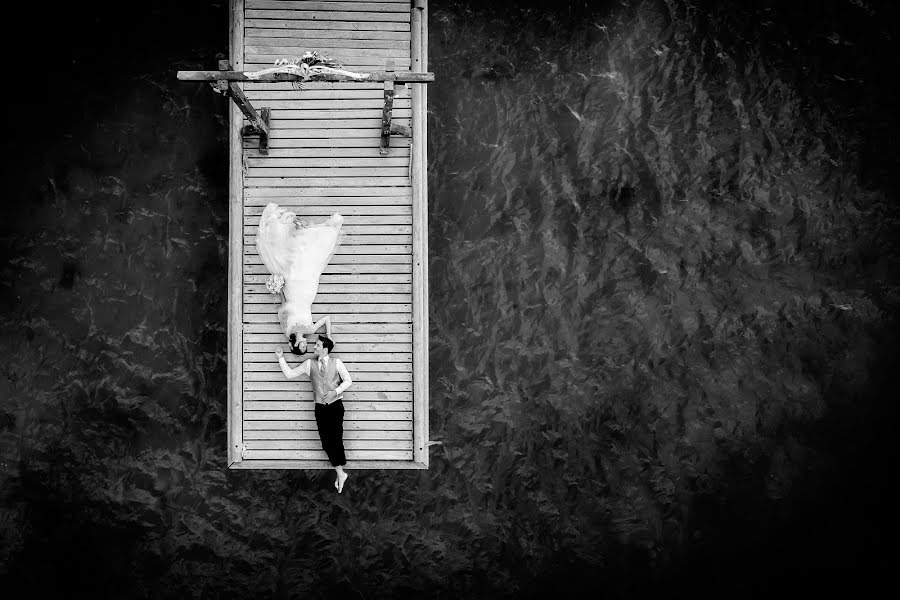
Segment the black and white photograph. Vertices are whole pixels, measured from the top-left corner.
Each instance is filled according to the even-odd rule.
[[[892,590],[899,529],[894,494],[900,339],[900,4],[887,0],[171,0],[135,3],[102,0],[86,3],[15,3],[6,7],[6,192],[0,219],[0,591],[5,598],[147,600],[446,600],[880,597]]]

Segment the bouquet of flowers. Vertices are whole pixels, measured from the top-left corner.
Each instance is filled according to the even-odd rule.
[[[277,275],[270,275],[265,284],[270,293],[274,294],[278,294],[282,292],[284,286],[285,280],[283,276]]]
[[[277,66],[284,65],[293,65],[298,67],[302,64],[308,65],[306,67],[323,66],[338,69],[342,69],[344,66],[333,58],[321,54],[317,51],[307,51],[299,58],[285,58],[277,59],[274,64]]]
[[[307,51],[299,58],[281,58],[276,60],[274,67],[252,72],[244,72],[248,79],[255,80],[264,75],[279,73],[285,73],[299,76],[303,82],[309,81],[314,75],[339,75],[354,80],[366,80],[370,77],[368,73],[358,73],[344,70],[341,64],[333,58],[321,54],[317,51]]]

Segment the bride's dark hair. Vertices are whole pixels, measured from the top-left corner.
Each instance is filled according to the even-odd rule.
[[[297,336],[295,333],[291,333],[289,337],[289,341],[292,354],[299,355],[304,354],[304,351],[301,351],[297,342]]]

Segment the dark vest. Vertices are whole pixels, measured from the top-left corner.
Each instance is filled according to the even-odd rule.
[[[310,372],[310,377],[314,395],[314,399],[316,403],[325,404],[324,398],[326,393],[335,389],[341,384],[341,379],[336,367],[337,359],[329,356],[328,362],[323,375],[319,371],[319,363],[318,359],[311,359]],[[343,399],[343,393],[336,397],[335,401]]]

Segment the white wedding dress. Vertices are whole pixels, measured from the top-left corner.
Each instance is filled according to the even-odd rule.
[[[258,253],[271,275],[284,277],[284,300],[278,312],[279,320],[286,336],[295,331],[306,334],[306,329],[313,325],[311,306],[316,296],[320,277],[341,240],[343,217],[336,212],[321,224],[312,224],[274,203],[269,203],[264,210],[260,220],[256,242]]]

